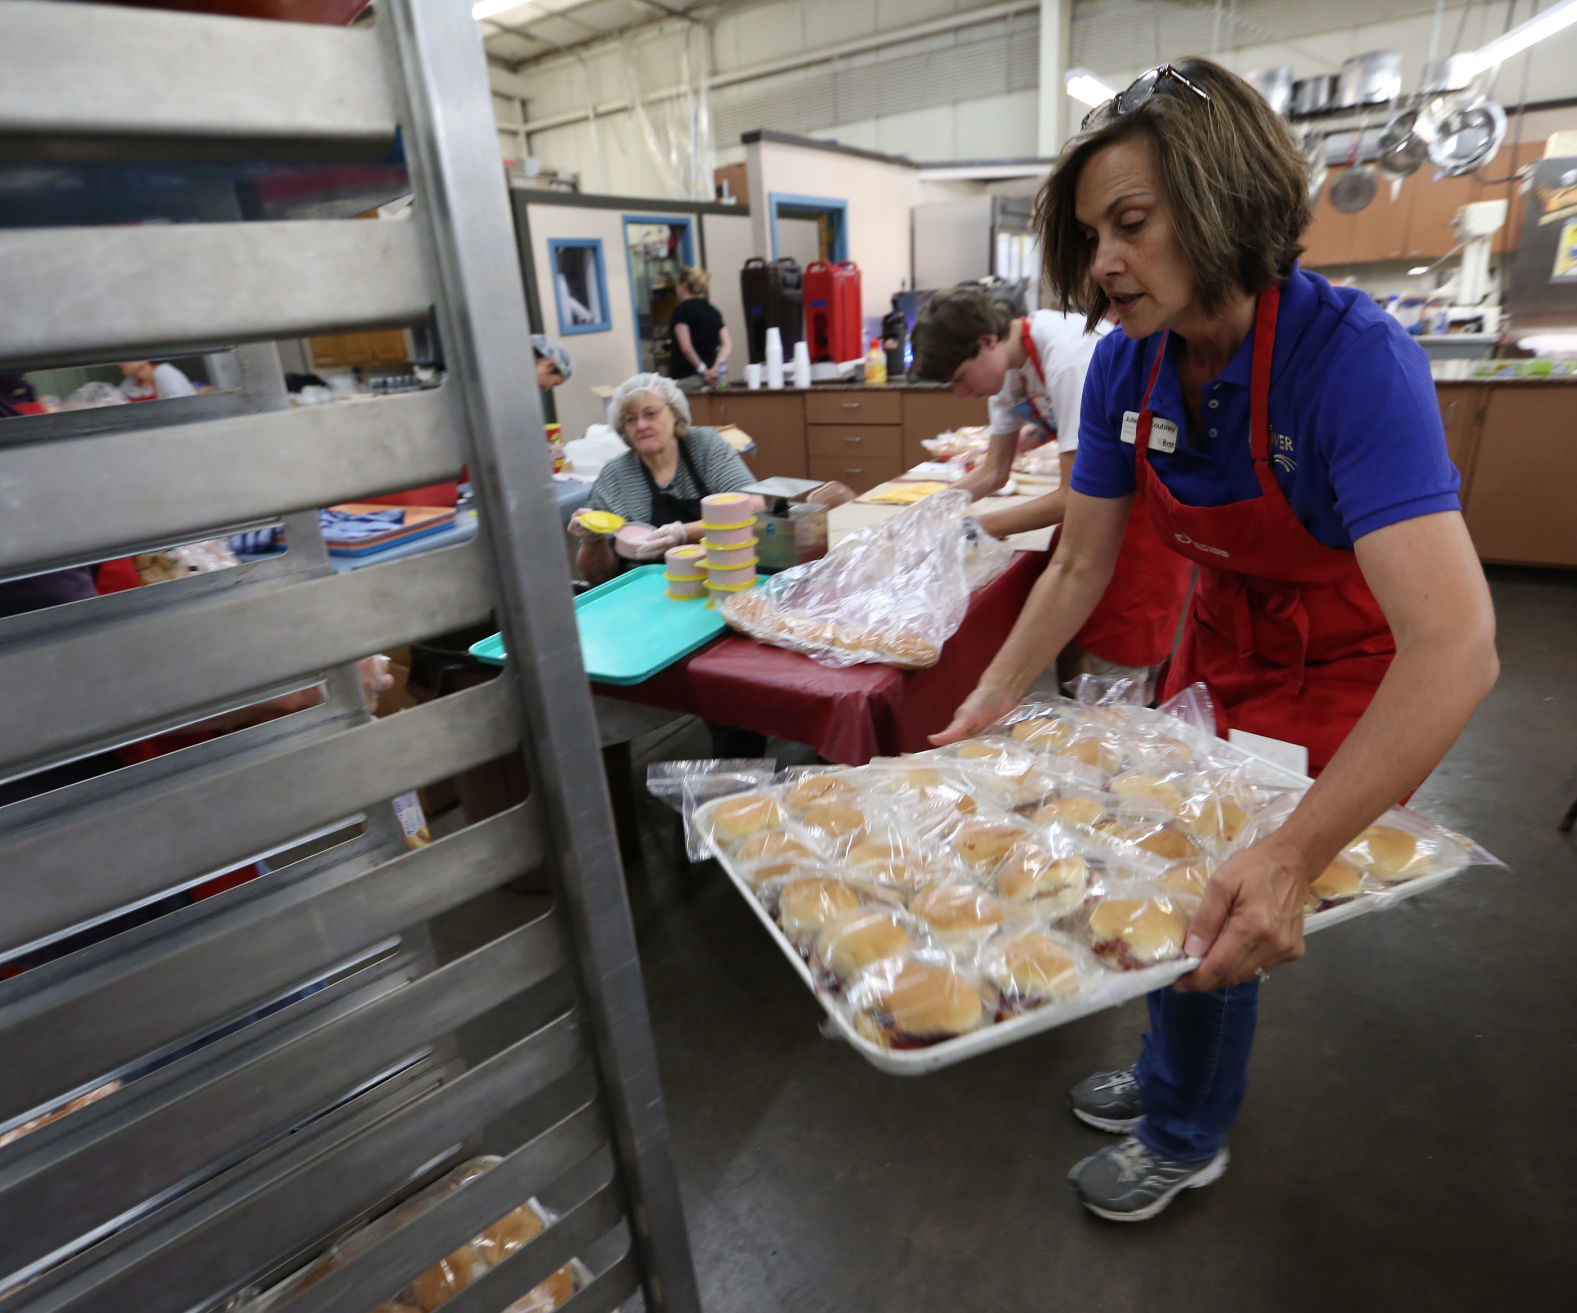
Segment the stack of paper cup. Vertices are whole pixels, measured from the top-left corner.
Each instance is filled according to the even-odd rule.
[[[741,591],[755,586],[757,565],[755,523],[748,496],[742,493],[721,493],[702,498],[702,517],[704,560],[709,606],[715,603],[717,595]]]
[[[808,343],[801,341],[795,344],[793,355],[793,387],[800,389],[808,389],[811,385],[811,364]]]
[[[664,576],[667,583],[666,595],[675,600],[697,600],[706,596],[706,573],[704,567],[705,548],[697,544],[685,544],[669,549],[665,555],[666,568]]]
[[[779,389],[784,386],[784,357],[781,330],[774,326],[767,329],[765,346],[766,362],[766,383],[769,388]]]

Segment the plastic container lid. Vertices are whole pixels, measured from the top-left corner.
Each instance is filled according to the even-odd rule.
[[[724,585],[714,584],[708,579],[707,589],[714,592],[719,591],[729,592],[745,590],[756,586],[757,581],[753,580],[745,583]]]
[[[701,545],[706,551],[732,551],[755,546],[759,542],[759,537],[752,537],[742,542],[736,543],[726,543],[714,542],[703,538]],[[741,526],[731,526],[736,528]]]
[[[664,572],[664,578],[671,582],[692,582],[704,580],[708,577],[704,574],[682,575],[675,575]]]
[[[623,517],[609,511],[594,510],[582,512],[578,521],[592,532],[603,535],[616,533],[626,523]]]
[[[755,523],[754,516],[749,519],[732,524],[717,524],[702,520],[701,525],[703,530],[731,531],[751,526]]]
[[[726,571],[743,569],[755,566],[758,561],[757,557],[753,556],[745,561],[731,563],[713,562],[709,560],[703,563],[706,569],[710,571]]]

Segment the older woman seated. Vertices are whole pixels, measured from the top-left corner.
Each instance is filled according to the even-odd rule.
[[[587,505],[570,521],[569,531],[580,540],[576,564],[585,579],[598,584],[615,576],[625,564],[614,554],[611,538],[591,532],[580,520],[587,511],[609,511],[628,521],[661,526],[638,550],[637,561],[659,561],[671,547],[701,540],[701,499],[710,494],[738,491],[756,480],[741,458],[711,427],[692,427],[688,401],[672,380],[655,374],[638,374],[620,385],[610,402],[614,428],[631,449],[604,466],[592,487]],[[753,511],[764,507],[764,498],[752,497]]]

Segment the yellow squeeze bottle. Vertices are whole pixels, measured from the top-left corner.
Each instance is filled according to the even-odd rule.
[[[873,338],[864,362],[864,380],[867,385],[885,385],[887,381],[887,368],[886,357],[879,338]]]

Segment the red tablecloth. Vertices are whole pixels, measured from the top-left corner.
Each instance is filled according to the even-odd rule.
[[[717,722],[812,746],[827,760],[858,766],[875,756],[915,751],[929,747],[925,737],[945,727],[959,702],[969,693],[1009,633],[1048,557],[1046,553],[1018,553],[1000,577],[976,593],[959,629],[946,644],[935,667],[906,673],[885,665],[860,665],[838,669],[823,666],[800,654],[766,646],[739,635],[729,634],[637,686],[592,685],[597,693],[703,717]]]

